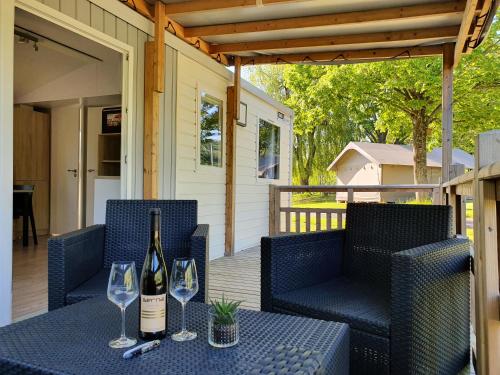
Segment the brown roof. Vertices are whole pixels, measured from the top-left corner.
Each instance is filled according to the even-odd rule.
[[[375,164],[382,165],[401,165],[414,166],[413,155],[413,146],[409,145],[399,145],[364,142],[350,142],[335,159],[326,170],[336,170],[336,166],[346,153],[353,150],[359,153]],[[453,162],[464,164],[466,168],[473,168],[474,161],[472,156],[468,154],[464,151],[457,148],[453,150]],[[435,149],[427,155],[427,167],[441,167],[440,154],[440,149]]]

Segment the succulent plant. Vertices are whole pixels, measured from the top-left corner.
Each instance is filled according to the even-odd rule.
[[[225,299],[223,294],[221,301],[217,301],[209,300],[213,308],[214,314],[214,325],[230,325],[235,323],[235,314],[242,301],[229,301]]]

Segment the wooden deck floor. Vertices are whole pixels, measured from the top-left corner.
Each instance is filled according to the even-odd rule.
[[[47,308],[48,289],[47,284],[48,280],[47,271],[47,236],[39,237],[39,245],[35,247],[30,238],[30,246],[23,248],[20,240],[14,243],[13,254],[13,317],[15,321],[22,320],[46,312]],[[224,296],[233,300],[243,300],[242,307],[256,310],[260,310],[260,249],[257,247],[239,252],[233,257],[223,257],[210,262],[209,269],[209,297],[213,299]]]
[[[237,253],[234,257],[223,257],[210,262],[209,275],[209,298],[219,298],[223,295],[230,299],[243,301],[240,307],[257,310],[260,310],[260,247],[254,247]]]

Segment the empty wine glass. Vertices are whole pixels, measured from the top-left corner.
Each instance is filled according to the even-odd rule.
[[[182,324],[181,331],[172,335],[172,339],[175,341],[186,341],[194,339],[197,337],[197,333],[193,332],[187,331],[186,327],[185,310],[186,303],[198,292],[198,281],[195,260],[188,258],[179,258],[174,260],[171,274],[170,287],[170,294],[182,304]]]
[[[128,338],[125,334],[125,311],[128,305],[129,305],[137,298],[139,293],[137,277],[136,273],[135,262],[113,262],[110,273],[107,292],[108,299],[119,307],[121,311],[122,322],[121,331],[121,337],[109,341],[109,346],[113,348],[125,348],[135,345],[137,341],[135,338]]]

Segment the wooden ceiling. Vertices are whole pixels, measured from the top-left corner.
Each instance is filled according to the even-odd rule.
[[[119,0],[155,22],[157,27],[163,28],[226,65],[234,65],[235,60],[243,65],[289,63],[341,64],[425,56],[442,55],[444,44],[455,43],[455,67],[463,53],[469,53],[478,45],[487,27],[489,18],[495,14],[496,6],[494,0],[455,0],[451,1],[429,0],[212,0],[164,0],[156,5],[154,0]]]

